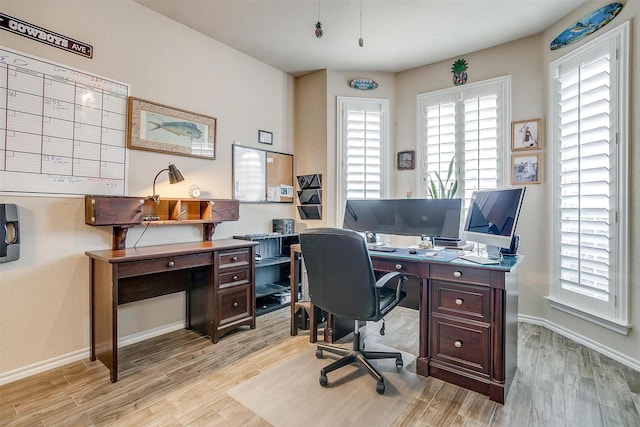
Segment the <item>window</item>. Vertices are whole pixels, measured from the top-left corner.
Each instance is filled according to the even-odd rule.
[[[421,177],[434,177],[436,171],[445,182],[451,159],[455,157],[455,166],[459,185],[457,195],[465,199],[465,209],[469,204],[472,193],[477,190],[491,189],[503,187],[507,181],[508,166],[504,161],[509,145],[510,77],[503,77],[480,83],[467,85],[441,91],[418,95],[419,127],[419,141],[421,164]],[[427,182],[422,179],[420,193],[424,197],[428,197]]]
[[[627,114],[628,76],[624,69],[628,56],[628,24],[624,24],[550,64],[551,112],[550,123],[552,134],[550,148],[551,206],[552,282],[549,296],[552,306],[625,334],[627,330],[628,253],[627,222],[628,173]]]
[[[350,199],[377,199],[387,197],[388,193],[387,165],[389,164],[389,138],[388,133],[389,125],[389,100],[338,97],[338,154],[341,159],[338,165],[339,186],[338,193],[340,199],[337,204],[338,212],[337,217],[341,223],[344,212],[345,200]]]

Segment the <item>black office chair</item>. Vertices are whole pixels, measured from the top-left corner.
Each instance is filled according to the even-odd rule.
[[[364,238],[354,231],[332,228],[314,228],[300,232],[300,243],[308,276],[310,298],[312,304],[334,315],[354,320],[353,350],[322,344],[317,345],[316,357],[323,358],[323,350],[343,356],[321,370],[319,382],[323,386],[328,385],[327,373],[355,362],[364,367],[377,381],[376,391],[382,395],[385,389],[384,378],[379,372],[367,359],[396,358],[396,367],[400,368],[404,365],[400,352],[380,352],[364,351],[358,326],[358,321],[376,321],[383,319],[381,334],[384,334],[384,316],[392,310],[407,294],[402,289],[406,277],[399,273],[389,273],[376,281],[371,261]],[[394,288],[384,286],[395,282]]]

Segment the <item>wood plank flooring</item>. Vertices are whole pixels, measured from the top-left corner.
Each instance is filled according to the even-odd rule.
[[[303,330],[298,337],[289,337],[289,308],[258,317],[256,330],[242,329],[225,336],[215,346],[206,338],[193,332],[180,330],[120,349],[120,380],[114,384],[110,383],[107,369],[98,361],[84,360],[0,387],[0,426],[55,426],[59,425],[82,426],[114,425],[119,426],[266,426],[270,425],[226,394],[229,388],[310,347],[308,335]],[[640,426],[640,373],[542,327],[524,323],[519,325],[518,369],[505,405],[498,404],[481,395],[430,377],[422,393],[411,402],[392,425],[397,426]],[[367,339],[416,354],[418,346],[418,311],[398,307],[387,317],[386,336],[380,336],[374,323],[364,328]],[[360,420],[357,425],[367,426],[369,420]],[[405,368],[416,371],[413,363]]]

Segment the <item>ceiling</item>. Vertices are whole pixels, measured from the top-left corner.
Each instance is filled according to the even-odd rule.
[[[299,75],[320,69],[397,72],[421,66],[501,44],[541,32],[569,12],[582,4],[584,0],[243,0],[133,0],[138,3],[291,75]],[[320,19],[324,33],[322,39],[315,36],[315,24]],[[359,47],[361,6],[363,47]]]

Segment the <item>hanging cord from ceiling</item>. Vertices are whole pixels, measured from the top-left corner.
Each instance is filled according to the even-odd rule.
[[[360,0],[360,37],[358,41],[358,45],[361,47],[363,47],[364,43],[362,35],[362,0]]]
[[[320,0],[318,0],[318,18],[317,22],[315,26],[315,34],[317,38],[322,38],[323,34],[322,24],[320,18]]]

